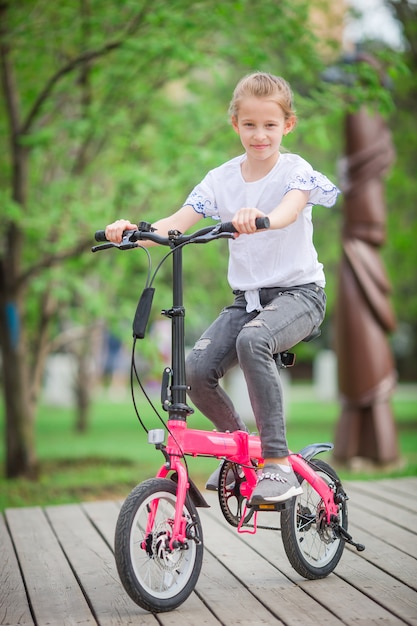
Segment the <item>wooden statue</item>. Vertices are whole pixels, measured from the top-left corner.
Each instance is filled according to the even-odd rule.
[[[346,156],[342,163],[343,173],[341,187],[344,192],[342,245],[343,249],[340,270],[336,311],[336,350],[338,358],[338,376],[342,407],[336,430],[334,458],[346,464],[356,456],[384,465],[397,461],[399,457],[396,431],[390,401],[396,382],[395,366],[387,336],[395,327],[395,317],[389,301],[390,287],[378,250],[386,240],[385,224],[384,176],[394,159],[395,155],[387,125],[379,114],[371,114],[364,108],[355,113],[346,115]],[[356,60],[373,63],[373,59],[357,55]]]

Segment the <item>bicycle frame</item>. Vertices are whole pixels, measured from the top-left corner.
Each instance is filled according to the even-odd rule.
[[[252,464],[252,460],[263,463],[260,440],[258,436],[242,431],[227,433],[189,429],[185,420],[172,420],[169,424],[169,434],[166,446],[163,450],[168,462],[163,465],[157,473],[157,477],[166,478],[171,471],[177,473],[177,504],[173,530],[172,542],[184,540],[181,530],[182,526],[182,510],[189,487],[188,475],[185,467],[181,459],[182,455],[199,456],[211,456],[217,458],[223,458],[241,466],[246,479],[240,486],[241,495],[248,500],[257,482],[257,477],[255,469]],[[334,492],[329,486],[313,469],[300,454],[291,453],[289,459],[294,471],[304,478],[310,484],[321,497],[325,507],[327,521],[330,525],[332,520],[337,518],[338,510],[338,505],[335,501]],[[276,506],[265,505],[262,510],[277,510]],[[245,532],[238,526],[238,532]]]

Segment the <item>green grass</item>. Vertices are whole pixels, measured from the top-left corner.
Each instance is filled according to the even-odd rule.
[[[147,443],[146,437],[134,413],[130,401],[114,403],[102,399],[95,402],[91,412],[89,429],[84,435],[74,431],[75,416],[73,409],[57,408],[44,406],[40,408],[36,424],[36,446],[39,459],[39,480],[33,481],[20,479],[7,481],[0,473],[0,511],[8,507],[42,505],[110,498],[124,498],[136,484],[153,475],[163,461],[161,453]],[[332,441],[340,409],[337,402],[320,402],[303,386],[294,385],[291,389],[288,411],[287,431],[289,444],[292,450],[297,450],[312,442]],[[397,393],[392,403],[397,425],[403,467],[389,472],[374,471],[360,474],[339,470],[341,477],[359,479],[389,476],[417,475],[417,394],[414,387]],[[200,458],[196,459],[188,459],[191,476],[200,487],[217,464],[215,459]],[[212,429],[210,422],[200,415],[196,414],[189,418],[190,427],[206,429]],[[144,404],[139,404],[148,428],[160,427],[160,423]],[[4,466],[4,435],[0,443],[0,461]],[[331,456],[327,453],[327,459],[331,463]],[[4,430],[2,420],[0,426]]]

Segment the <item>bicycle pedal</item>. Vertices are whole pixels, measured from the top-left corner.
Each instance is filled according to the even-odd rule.
[[[249,506],[251,510],[256,511],[262,512],[277,511],[281,511],[287,508],[289,501],[284,501],[286,502],[268,503],[263,504],[247,505]]]

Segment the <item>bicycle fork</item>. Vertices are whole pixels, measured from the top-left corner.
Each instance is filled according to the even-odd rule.
[[[188,476],[186,470],[177,457],[170,457],[169,468],[166,464],[161,467],[156,476],[159,478],[166,478],[169,472],[174,471],[178,476],[174,519],[169,520],[172,526],[171,538],[166,548],[170,551],[180,548],[186,547],[187,540],[192,539],[197,543],[200,543],[200,538],[190,531],[194,524],[187,519],[183,513],[186,498],[189,487]],[[156,498],[150,505],[145,535],[146,538],[152,533],[158,508],[159,502]],[[143,542],[142,548],[146,549],[146,539]]]

